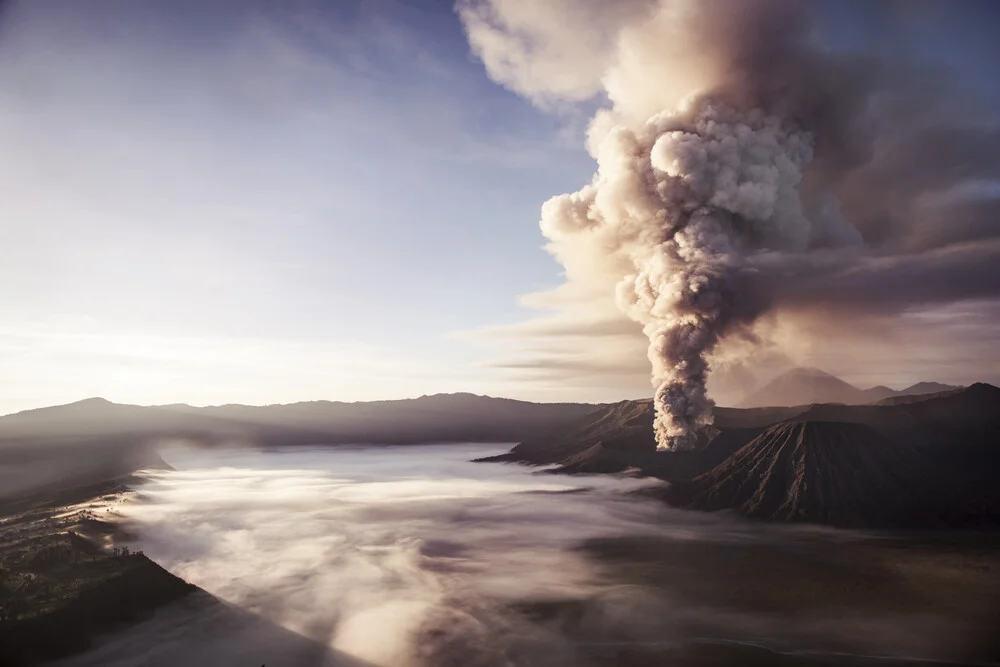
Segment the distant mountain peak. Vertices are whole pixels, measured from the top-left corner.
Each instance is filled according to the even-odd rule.
[[[964,388],[963,393],[973,396],[996,398],[1000,397],[1000,388],[991,384],[982,382],[978,382]]]
[[[46,415],[68,411],[78,412],[111,407],[117,408],[122,406],[118,404],[101,397],[92,397],[65,404],[35,408],[20,411],[7,415],[1,416],[4,418],[29,418],[35,415]]]
[[[795,367],[778,376],[781,377],[818,377],[840,379],[830,373],[816,367]]]
[[[821,369],[810,367],[797,367],[783,373],[745,397],[738,407],[760,407],[802,405],[816,403],[845,403],[852,404],[868,402],[862,390]]]
[[[107,405],[112,404],[112,402],[102,397],[90,397],[71,403],[71,405]]]
[[[863,390],[821,369],[813,367],[797,367],[786,371],[747,395],[737,406],[743,408],[804,405],[830,403],[853,405],[872,404],[897,398],[954,391],[962,387],[934,382],[920,382],[901,390],[896,390],[884,385],[877,385]]]
[[[594,405],[573,403],[544,404],[463,393],[416,398],[349,403],[318,401],[262,406],[232,405],[195,407],[179,404],[164,406],[144,406],[124,405],[97,398],[20,413],[0,418],[0,441],[29,438],[128,438],[149,439],[176,437],[212,443],[236,440],[266,445],[444,442],[509,442],[535,436],[569,422],[595,409]]]
[[[429,394],[425,394],[419,397],[420,399],[438,398],[442,399],[449,398],[474,399],[493,398],[485,395],[480,395],[469,392],[438,392],[440,393]]]
[[[907,395],[924,394],[935,393],[960,389],[962,386],[945,384],[937,382],[931,382],[923,381],[912,385],[904,389],[899,393]]]

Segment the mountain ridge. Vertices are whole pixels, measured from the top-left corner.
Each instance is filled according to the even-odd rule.
[[[770,520],[818,523],[846,527],[894,527],[934,523],[939,516],[925,504],[926,490],[920,479],[928,464],[921,452],[913,447],[892,442],[868,426],[851,422],[789,421],[770,426],[718,466],[687,481],[675,483],[668,491],[667,499],[677,506],[705,511],[732,510],[747,517]]]
[[[652,431],[653,410],[650,401],[628,401],[600,408],[571,424],[517,445],[507,453],[489,460],[551,466],[549,472],[575,474],[624,473],[653,477],[672,483],[667,491],[654,494],[682,508],[705,511],[729,510],[756,519],[884,528],[1000,525],[1000,491],[994,481],[1000,477],[1000,387],[976,382],[968,387],[876,405],[817,404],[771,408],[715,408],[715,424],[701,433],[699,447],[691,451],[656,451]],[[883,498],[881,489],[895,489],[893,498]],[[776,474],[772,471],[790,469],[795,473]],[[798,445],[786,447],[793,435]]]
[[[199,446],[242,445],[269,448],[292,446],[381,445],[469,442],[517,442],[564,425],[594,410],[598,405],[570,403],[544,404],[463,394],[458,396],[442,395],[373,403],[339,404],[328,402],[296,403],[264,407],[240,406],[198,408],[125,405],[101,399],[87,399],[70,404],[25,411],[0,418],[0,470],[19,471],[0,488],[0,498],[20,493],[33,485],[81,484],[103,476],[136,470],[161,443],[180,442]]]
[[[42,411],[70,408],[74,406],[87,406],[106,405],[126,407],[160,409],[168,410],[181,409],[196,411],[229,408],[265,409],[291,406],[320,405],[351,406],[384,404],[444,398],[471,398],[522,404],[545,405],[589,405],[595,407],[604,404],[562,401],[546,402],[532,401],[464,392],[446,392],[396,399],[379,399],[367,401],[334,401],[326,399],[318,399],[285,403],[250,404],[240,403],[232,403],[201,405],[193,405],[186,403],[155,404],[143,405],[128,403],[121,403],[97,396],[84,398],[66,403],[25,409],[0,415],[0,421],[9,417]]]
[[[747,394],[736,406],[742,408],[781,406],[821,403],[840,403],[850,405],[861,405],[896,397],[936,393],[962,388],[955,385],[949,385],[936,382],[919,382],[898,391],[882,384],[862,389],[818,368],[810,367],[796,367],[781,374]]]
[[[318,401],[252,406],[233,404],[221,406],[193,407],[175,404],[170,406],[140,406],[114,403],[97,397],[64,405],[33,409],[0,417],[0,444],[16,440],[93,437],[178,437],[202,441],[238,440],[262,445],[307,444],[446,442],[463,441],[508,442],[521,440],[581,416],[600,406],[583,403],[539,403],[461,393],[432,395],[406,399],[350,403]]]

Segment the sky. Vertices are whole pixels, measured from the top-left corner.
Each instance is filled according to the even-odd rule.
[[[544,249],[538,224],[542,202],[587,182],[596,167],[584,144],[587,122],[601,98],[547,106],[496,83],[471,48],[453,3],[430,0],[144,0],[8,0],[0,14],[0,402],[0,414],[96,396],[127,403],[258,404],[312,400],[372,400],[463,390],[535,400],[605,401],[650,394],[649,368],[638,336],[538,338],[539,295],[563,282],[563,268]],[[991,28],[997,16],[989,3],[817,3],[821,37],[835,49],[883,51],[955,70],[955,81],[994,103],[1000,94],[991,66],[1000,58]],[[1000,380],[993,325],[996,301],[980,299],[902,315],[909,338],[868,346],[800,345],[761,372],[796,363],[821,366],[860,384]],[[923,336],[936,322],[949,328],[957,345],[942,346],[940,336]],[[572,359],[549,354],[575,345]]]

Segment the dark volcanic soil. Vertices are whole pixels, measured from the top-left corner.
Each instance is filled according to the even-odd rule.
[[[808,522],[839,526],[897,528],[1000,527],[1000,410],[1000,388],[978,382],[966,388],[893,400],[875,405],[818,404],[790,407],[746,409],[716,408],[714,425],[701,433],[699,446],[691,451],[657,452],[652,434],[653,409],[650,401],[626,401],[595,411],[567,427],[517,445],[511,451],[489,460],[554,466],[546,472],[570,474],[628,473],[660,478],[674,484],[662,497],[679,507],[709,511],[732,510],[749,517],[775,521]]]
[[[133,492],[124,484],[137,481],[130,474],[103,482],[96,482],[8,501],[0,518],[0,667],[26,667],[42,664],[64,667],[129,667],[140,663],[149,667],[172,667],[176,665],[218,665],[223,667],[266,664],[296,667],[366,667],[363,663],[221,601],[163,569],[140,552],[123,553],[114,546],[115,539],[127,537],[117,521],[116,507]]]
[[[891,442],[865,425],[839,422],[785,422],[771,427],[712,470],[686,482],[675,483],[668,490],[666,498],[675,505],[709,511],[732,509],[748,517],[776,520],[809,522],[843,526],[898,526],[908,524],[925,525],[934,519],[934,509],[925,501],[932,492],[926,485],[938,482],[924,474],[929,466],[926,458],[914,447]],[[937,493],[948,493],[944,485]]]
[[[822,531],[813,535],[779,528],[743,542],[649,538],[597,539],[583,546],[586,552],[602,563],[610,580],[631,580],[635,585],[630,603],[640,608],[652,594],[661,597],[647,609],[649,616],[674,629],[670,633],[646,636],[639,622],[630,629],[638,640],[630,655],[646,656],[624,664],[737,665],[936,664],[993,664],[1000,659],[1000,641],[994,631],[1000,624],[1000,541],[995,534],[901,534],[880,536]],[[601,636],[584,622],[569,625],[597,641]],[[814,653],[781,653],[793,644],[814,646]]]
[[[114,508],[125,488],[119,479],[66,491],[59,500],[37,498],[20,504],[20,511],[9,512],[0,521],[0,665],[23,666],[71,655],[89,647],[95,636],[147,616],[153,609],[187,595],[196,588],[167,572],[140,553],[117,553],[109,542],[117,527],[113,520]]]

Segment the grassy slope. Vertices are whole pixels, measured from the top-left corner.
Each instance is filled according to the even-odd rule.
[[[74,497],[64,496],[54,501],[37,498],[9,508],[0,525],[0,665],[29,665],[74,654],[87,648],[94,636],[145,617],[159,606],[183,597],[197,589],[163,569],[139,553],[123,556],[103,547],[102,543],[114,530],[114,524],[103,519],[121,486],[120,479],[76,489]],[[62,502],[76,503],[67,507]]]

